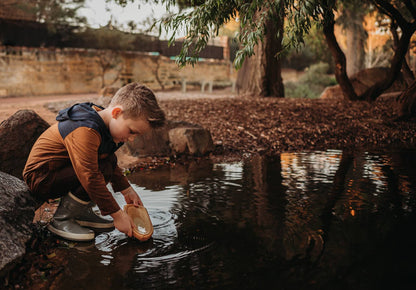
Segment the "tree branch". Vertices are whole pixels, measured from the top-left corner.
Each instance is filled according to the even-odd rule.
[[[412,15],[412,17],[416,19],[416,9],[412,3],[411,0],[405,0],[404,2],[407,8],[410,12]]]
[[[373,101],[379,97],[384,91],[390,87],[397,78],[399,74],[402,67],[405,56],[408,49],[411,37],[416,30],[416,23],[414,22],[408,26],[406,30],[402,30],[402,35],[395,50],[395,52],[391,64],[388,75],[386,79],[375,84],[368,89],[361,97],[369,101]]]
[[[334,27],[335,23],[334,16],[332,9],[324,8],[325,10],[323,20],[323,31],[329,48],[334,58],[335,64],[335,77],[341,88],[345,98],[352,100],[358,100],[358,97],[352,85],[350,80],[347,75],[346,70],[346,60],[345,55],[339,45],[336,39],[334,32]]]
[[[397,21],[398,24],[402,30],[405,30],[408,25],[409,24],[397,9],[392,5],[386,1],[384,0],[374,0],[375,5],[379,8],[379,10],[385,13],[393,19]]]
[[[403,75],[407,84],[413,83],[415,79],[414,75],[409,66],[407,62],[406,58],[405,56],[403,60],[402,69]],[[392,18],[392,22],[390,26],[390,29],[393,37],[394,43],[393,47],[394,51],[396,51],[399,45],[399,37],[397,31],[397,24]]]

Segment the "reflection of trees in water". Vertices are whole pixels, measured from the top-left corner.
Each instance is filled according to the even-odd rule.
[[[383,166],[383,171],[389,172],[387,173],[394,178],[388,179],[394,181],[394,183],[390,185],[389,190],[392,194],[396,194],[400,195],[401,204],[403,211],[411,213],[416,207],[416,162],[416,153],[410,154],[406,152],[396,152],[392,154],[391,163]]]
[[[163,173],[166,184],[180,184],[182,192],[179,196],[178,206],[172,209],[178,217],[178,244],[184,247],[195,248],[213,242],[216,255],[201,253],[175,263],[172,269],[176,276],[213,277],[219,281],[236,280],[242,272],[241,283],[250,286],[250,278],[263,279],[264,283],[278,279],[300,284],[313,282],[322,285],[355,275],[360,279],[364,279],[363,275],[376,275],[368,272],[370,266],[384,274],[385,269],[380,269],[384,263],[379,251],[387,246],[385,240],[392,239],[405,215],[410,215],[415,208],[415,191],[416,155],[405,152],[379,155],[360,152],[355,154],[338,151],[284,154],[269,157],[255,156],[235,166],[227,165],[200,164],[182,171]],[[182,273],[183,268],[192,268],[193,273]],[[359,264],[368,269],[361,274]],[[247,269],[247,263],[254,264],[253,268]]]
[[[405,152],[379,156],[366,153],[349,154],[345,153],[333,156],[337,168],[328,171],[325,177],[308,159],[310,155],[295,154],[294,158],[287,163],[287,156],[282,156],[282,166],[273,164],[274,171],[266,166],[272,164],[271,160],[254,159],[251,163],[253,190],[257,199],[257,213],[252,217],[257,224],[264,227],[254,228],[260,244],[265,247],[262,252],[277,253],[291,265],[301,266],[306,272],[296,270],[297,275],[301,272],[307,276],[318,271],[316,267],[321,264],[319,268],[320,275],[346,275],[353,273],[357,274],[358,269],[351,269],[357,262],[367,264],[371,258],[368,253],[374,254],[379,246],[389,237],[406,211],[411,212],[414,208],[415,195],[413,191],[415,187],[413,180],[416,172],[415,162],[409,162],[409,155]],[[315,162],[327,161],[327,154],[314,155]],[[280,169],[283,173],[276,173],[276,169]],[[280,160],[277,156],[273,160]]]
[[[285,229],[285,207],[287,203],[285,196],[286,187],[282,183],[280,156],[275,156],[271,158],[266,158],[259,156],[254,156],[250,161],[245,163],[244,168],[244,183],[251,186],[247,190],[252,208],[250,211],[246,211],[252,221],[252,227],[256,234],[261,252],[258,256],[265,256],[274,257],[283,249],[281,237],[284,233]]]
[[[356,275],[361,278],[360,267],[354,267],[360,264],[369,271],[366,275],[376,273],[371,268],[375,269],[386,263],[382,261],[383,252],[378,249],[385,247],[385,241],[392,238],[392,233],[404,218],[404,209],[414,210],[414,205],[410,201],[415,199],[413,193],[400,190],[401,180],[413,180],[415,169],[415,163],[403,163],[403,157],[409,158],[406,152],[380,156],[363,153],[351,154],[343,153],[337,171],[334,176],[332,186],[327,192],[321,192],[318,200],[312,202],[306,210],[311,216],[316,214],[320,217],[317,221],[321,229],[323,246],[319,256],[320,275],[335,277],[352,276]],[[316,228],[307,228],[308,224],[298,219],[293,218],[300,232],[308,234]],[[288,198],[295,208],[304,206],[303,201],[297,202]],[[311,272],[317,273],[317,269],[310,268]],[[414,183],[407,188],[416,188]],[[297,215],[292,213],[287,215],[291,217]],[[367,279],[367,281],[375,281],[378,279]],[[324,207],[319,206],[324,201]],[[314,268],[319,264],[313,264]],[[316,244],[311,245],[316,248]],[[391,252],[391,248],[386,251]]]
[[[288,218],[285,222],[287,226],[287,230],[284,237],[286,254],[285,258],[289,260],[295,258],[310,258],[316,259],[322,250],[323,245],[322,230],[322,226],[320,217],[325,207],[326,198],[331,189],[332,183],[337,175],[336,172],[339,167],[339,152],[322,153],[299,154],[286,154],[291,155],[285,166],[285,183],[289,188],[286,195],[288,202],[286,209]]]
[[[132,183],[150,190],[162,190],[169,186],[176,185],[188,186],[193,183],[212,177],[213,165],[212,160],[206,159],[197,160],[188,162],[182,164],[180,163],[175,164],[174,167],[166,166],[162,166],[153,170],[139,170],[134,172],[128,176],[129,179]]]

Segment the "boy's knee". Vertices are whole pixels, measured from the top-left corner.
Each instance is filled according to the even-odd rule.
[[[37,191],[35,192],[31,190],[29,190],[31,196],[33,200],[35,205],[35,209],[37,209],[41,207],[44,203],[49,201],[50,198],[49,197],[47,194],[40,192]]]

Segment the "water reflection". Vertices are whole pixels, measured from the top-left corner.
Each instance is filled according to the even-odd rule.
[[[189,165],[135,173],[129,178],[140,193],[154,225],[154,237],[144,244],[129,238],[116,230],[99,234],[94,243],[78,245],[69,251],[68,274],[63,276],[59,288],[68,289],[72,287],[109,289],[212,288],[246,288],[256,289],[273,287],[303,289],[376,289],[404,285],[404,289],[413,286],[416,237],[414,230],[416,151],[403,151],[378,153],[360,152],[355,154],[332,150],[318,152],[288,153],[269,157],[255,156],[244,161],[228,164],[214,164],[209,161],[196,162]],[[116,200],[123,206],[123,197],[115,193]]]

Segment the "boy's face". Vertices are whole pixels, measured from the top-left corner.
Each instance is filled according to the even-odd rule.
[[[148,132],[151,128],[147,120],[139,117],[138,119],[124,118],[121,108],[114,108],[112,112],[112,118],[109,124],[109,131],[112,136],[115,143],[125,142],[133,140],[135,136],[144,134]]]

